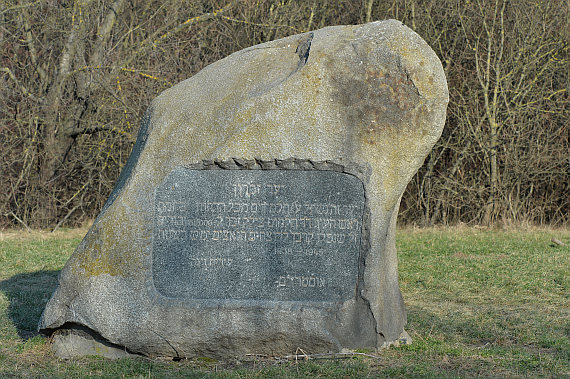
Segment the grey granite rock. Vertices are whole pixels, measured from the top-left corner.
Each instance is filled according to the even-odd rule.
[[[66,359],[70,359],[87,355],[95,355],[110,359],[116,359],[138,355],[129,353],[124,347],[114,345],[103,339],[96,333],[83,326],[77,325],[69,325],[59,329],[53,333],[52,338],[53,350],[58,357]]]
[[[227,357],[251,353],[277,355],[293,353],[298,347],[309,353],[339,351],[345,348],[377,348],[410,341],[404,330],[406,314],[398,283],[395,227],[400,198],[405,188],[442,132],[448,98],[445,76],[437,56],[419,36],[396,20],[359,25],[330,27],[244,49],[209,66],[191,78],[167,90],[152,102],[145,116],[133,152],[103,210],[60,274],[59,283],[40,320],[39,330],[47,335],[64,328],[54,343],[56,351],[81,354],[81,347],[71,351],[77,338],[149,356],[191,357],[196,356]],[[80,331],[88,330],[96,339],[86,338]]]

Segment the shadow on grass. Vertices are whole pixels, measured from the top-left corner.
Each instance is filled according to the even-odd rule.
[[[0,281],[0,290],[5,293],[9,301],[8,312],[8,316],[14,324],[17,330],[18,334],[23,340],[27,340],[37,335],[37,326],[45,305],[51,296],[57,285],[57,280],[60,270],[55,270],[49,271],[43,270],[37,272],[18,274],[6,280]]]

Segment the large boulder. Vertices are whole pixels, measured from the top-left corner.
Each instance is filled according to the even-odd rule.
[[[133,152],[103,210],[60,274],[58,285],[42,316],[38,328],[45,334],[55,333],[54,344],[59,355],[66,356],[96,352],[109,356],[119,356],[121,351],[152,356],[190,357],[195,356],[227,357],[245,354],[289,354],[300,348],[310,353],[338,351],[344,348],[378,348],[405,339],[406,312],[398,284],[395,225],[402,192],[442,133],[449,94],[443,69],[434,51],[414,32],[394,19],[355,26],[334,26],[250,47],[210,65],[197,74],[160,94],[151,104],[143,120]],[[269,258],[258,268],[239,264],[269,253],[269,245],[221,244],[210,230],[200,230],[205,237],[195,244],[189,228],[203,221],[189,207],[215,213],[220,222],[228,220],[226,184],[248,197],[244,206],[253,209],[250,197],[261,192],[254,184],[272,181],[293,187],[287,201],[300,204],[328,200],[332,210],[353,209],[354,231],[350,245],[342,240],[327,262],[317,256],[318,249],[304,250],[300,266],[279,256],[288,269],[314,265],[324,270],[328,278],[288,276]],[[312,235],[320,227],[312,216],[320,208],[298,207]],[[340,231],[351,220],[330,217]],[[221,266],[219,273],[195,267],[202,264]],[[275,242],[271,245],[289,248],[293,242]],[[183,238],[172,228],[180,220]],[[262,199],[270,205],[277,198],[269,194]],[[250,280],[255,290],[246,290],[244,284]],[[218,208],[207,206],[219,197]],[[244,180],[254,187],[239,187]],[[314,296],[301,292],[310,288]],[[277,279],[263,277],[271,272]],[[266,229],[278,233],[275,225]],[[187,204],[181,209],[170,205]]]

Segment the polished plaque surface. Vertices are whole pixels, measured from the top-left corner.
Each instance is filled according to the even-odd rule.
[[[354,298],[358,276],[365,195],[362,182],[355,176],[343,172],[311,170],[201,170],[178,168],[170,173],[155,193],[152,253],[154,286],[161,295],[172,298],[282,301],[316,301],[339,302]]]

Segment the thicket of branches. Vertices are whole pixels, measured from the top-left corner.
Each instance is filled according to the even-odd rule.
[[[399,217],[402,222],[426,225],[438,223],[568,223],[570,217],[569,109],[569,85],[567,6],[560,0],[338,0],[289,1],[285,0],[163,0],[159,1],[121,0],[28,0],[17,2],[0,0],[0,189],[0,226],[54,227],[77,224],[96,215],[109,194],[132,147],[143,111],[158,93],[233,52],[258,43],[330,25],[362,23],[391,17],[402,21],[424,37],[442,60],[451,92],[447,123],[443,136],[405,192]]]

